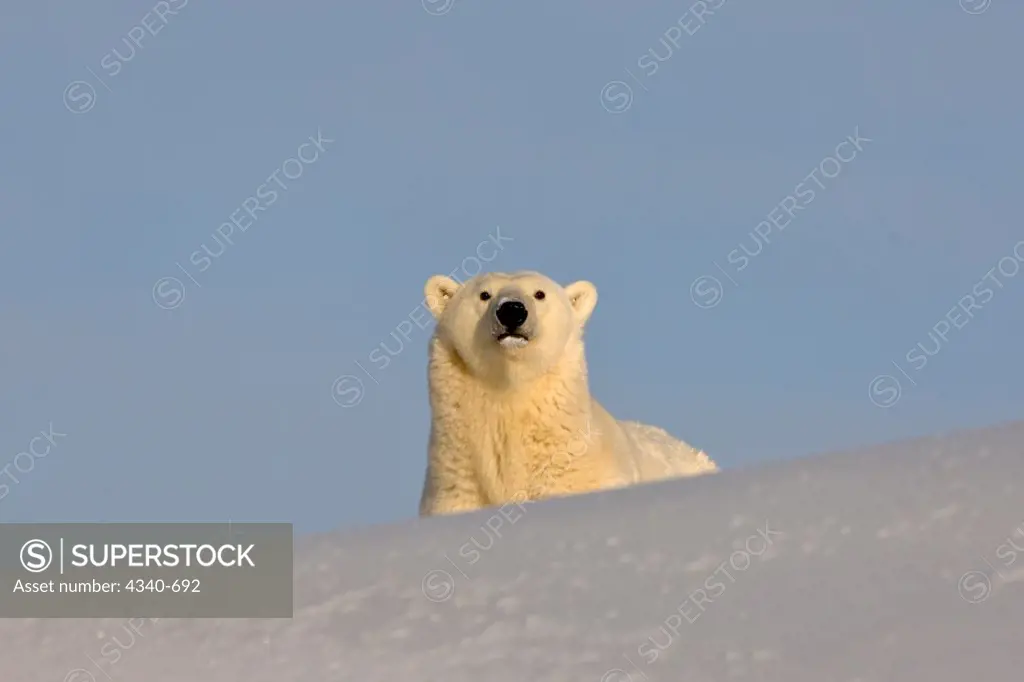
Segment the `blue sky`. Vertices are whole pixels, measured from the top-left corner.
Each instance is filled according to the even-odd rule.
[[[0,400],[0,521],[294,521],[299,532],[395,521],[415,515],[423,476],[429,420],[425,362],[430,325],[416,312],[427,277],[461,268],[500,229],[502,250],[483,249],[489,270],[537,269],[563,282],[591,279],[601,294],[587,334],[593,391],[614,415],[651,421],[704,448],[727,468],[1019,418],[1024,412],[1024,369],[1020,362],[1024,292],[1019,195],[1024,134],[1019,87],[1024,5],[997,0],[852,4],[831,0],[783,2],[518,3],[436,0],[378,3],[131,2],[101,6],[39,1],[0,9],[4,91],[0,203]],[[402,349],[382,368],[381,342],[396,352],[395,330],[404,333]],[[918,342],[932,354],[911,362]],[[364,384],[336,384],[348,374]]]

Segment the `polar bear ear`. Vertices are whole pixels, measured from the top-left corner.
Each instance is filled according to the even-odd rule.
[[[577,319],[582,324],[586,323],[595,307],[597,302],[597,291],[595,285],[588,281],[578,281],[569,285],[565,288],[565,292],[568,297]]]
[[[450,301],[461,286],[458,282],[451,278],[444,275],[434,275],[427,280],[424,290],[426,305],[435,318],[439,319]]]

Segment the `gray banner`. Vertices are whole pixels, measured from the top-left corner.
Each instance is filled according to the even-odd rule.
[[[291,618],[293,614],[293,533],[291,523],[226,523],[170,524],[0,524],[0,618],[93,618],[116,617],[188,618]]]

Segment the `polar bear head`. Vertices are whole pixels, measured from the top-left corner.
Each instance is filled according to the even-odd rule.
[[[518,382],[542,375],[554,367],[575,343],[581,347],[582,331],[597,302],[597,288],[589,281],[579,281],[564,287],[538,272],[523,271],[514,273],[482,273],[462,284],[447,276],[435,274],[425,285],[425,303],[438,322],[434,337],[458,356],[473,375],[485,380]]]

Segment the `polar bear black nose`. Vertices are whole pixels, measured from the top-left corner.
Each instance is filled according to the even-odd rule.
[[[528,314],[527,308],[522,302],[514,300],[509,300],[500,304],[495,313],[498,320],[506,329],[513,330],[521,326],[527,320]]]

